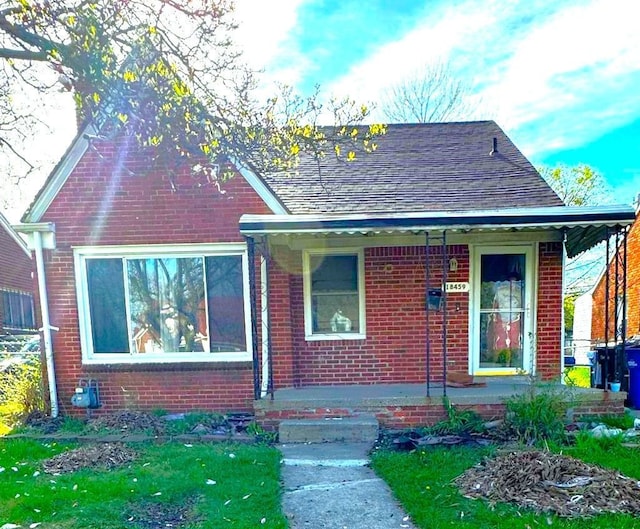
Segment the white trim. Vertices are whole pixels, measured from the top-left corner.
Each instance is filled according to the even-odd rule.
[[[289,214],[288,210],[283,205],[277,197],[268,187],[258,175],[243,164],[237,159],[233,157],[229,157],[229,159],[239,172],[274,214],[285,215]]]
[[[303,292],[304,306],[305,340],[310,341],[335,340],[361,340],[366,339],[366,310],[364,249],[362,248],[344,248],[336,249],[317,248],[303,250]],[[358,289],[359,311],[359,333],[313,333],[313,326],[312,308],[311,297],[311,280],[310,257],[315,255],[324,255],[328,256],[339,255],[356,255],[358,264]]]
[[[82,363],[88,365],[122,364],[210,363],[229,362],[251,362],[253,358],[252,351],[249,290],[248,277],[248,259],[246,245],[242,243],[216,243],[210,244],[147,245],[131,246],[74,247],[74,257],[75,277],[82,358]],[[167,257],[175,258],[194,257],[201,258],[234,255],[241,256],[243,280],[243,301],[246,350],[238,352],[194,353],[147,353],[143,354],[127,353],[93,353],[86,267],[86,261],[97,258],[118,257],[154,258]],[[128,335],[130,340],[131,333],[128,327]],[[127,327],[130,319],[127,313]],[[124,283],[126,291],[128,281]]]
[[[20,248],[30,259],[32,258],[31,253],[25,241],[20,237],[16,231],[4,216],[0,212],[0,225],[16,243]]]
[[[24,221],[27,223],[38,223],[68,178],[88,149],[90,143],[86,136],[95,135],[96,131],[92,124],[88,124],[76,137],[68,150],[63,156],[59,164],[50,176],[26,215]]]
[[[532,340],[535,340],[535,330],[537,299],[537,277],[538,273],[537,258],[537,244],[521,244],[489,245],[470,245],[470,270],[471,288],[469,308],[469,352],[468,365],[469,373],[479,376],[500,375],[513,375],[521,373],[522,371],[535,373],[535,351],[532,352]],[[482,255],[493,254],[508,254],[511,253],[523,253],[525,257],[525,298],[523,320],[524,324],[522,349],[523,353],[523,369],[506,367],[502,368],[481,368],[479,364],[480,345],[479,340],[479,324],[481,284],[480,276],[481,270],[480,259]]]

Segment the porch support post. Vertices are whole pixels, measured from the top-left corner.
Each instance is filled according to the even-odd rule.
[[[430,398],[430,319],[429,296],[430,267],[429,248],[430,241],[429,238],[429,232],[425,232],[425,290],[424,295],[426,310],[425,312],[426,316],[426,333],[425,337],[426,357],[426,396]]]
[[[258,343],[257,316],[256,274],[255,259],[255,242],[253,238],[249,236],[245,236],[247,247],[247,251],[249,275],[250,311],[252,341],[253,371],[254,399],[259,400],[261,396],[260,366],[259,362]]]
[[[601,379],[604,392],[609,391],[607,387],[609,354],[609,317],[610,295],[610,238],[611,234],[609,228],[607,228],[606,249],[605,274],[605,298],[604,303],[605,307],[604,322],[604,361],[602,367]]]
[[[443,270],[442,275],[442,333],[443,359],[443,396],[447,396],[447,365],[448,361],[447,340],[447,300],[446,285],[448,278],[448,258],[446,236],[446,229],[442,233],[442,266]]]

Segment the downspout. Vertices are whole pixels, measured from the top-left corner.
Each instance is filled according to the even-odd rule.
[[[50,398],[51,414],[53,418],[57,417],[59,413],[57,394],[57,388],[54,363],[53,354],[50,318],[48,306],[48,300],[43,252],[42,235],[40,231],[33,231],[33,238],[38,279],[38,286],[40,301],[45,354]]]
[[[269,328],[268,281],[267,258],[263,255],[261,255],[260,269],[261,309],[262,354],[262,373],[261,396],[264,398],[267,394],[269,388],[270,378],[269,367],[270,357],[269,359],[270,351]]]

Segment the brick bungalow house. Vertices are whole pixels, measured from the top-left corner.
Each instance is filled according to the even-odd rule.
[[[237,175],[224,184],[222,193],[193,179],[187,170],[173,177],[177,189],[173,192],[166,174],[146,174],[144,154],[81,131],[24,216],[21,230],[32,235],[31,245],[44,261],[38,277],[47,293],[42,309],[53,405],[70,412],[69,400],[81,377],[98,381],[104,411],[129,407],[181,411],[190,409],[252,411],[267,426],[283,418],[314,415],[342,416],[365,408],[376,413],[382,422],[396,425],[424,423],[442,412],[441,399],[428,397],[432,387],[446,392],[447,371],[497,381],[510,388],[523,372],[556,379],[561,373],[563,254],[576,255],[604,238],[610,225],[622,229],[634,219],[628,207],[567,208],[494,121],[479,122],[389,126],[376,152],[347,165],[329,157],[318,163],[304,158],[293,175],[260,175],[237,163]],[[500,406],[489,385],[462,401],[490,415]],[[305,390],[312,400],[301,404]]]
[[[33,297],[32,263],[31,254],[25,243],[15,231],[5,217],[0,212],[0,336],[9,334],[14,335],[34,331],[36,327],[36,322]]]

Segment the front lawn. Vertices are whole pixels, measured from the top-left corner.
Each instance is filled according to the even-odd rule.
[[[447,448],[423,448],[409,453],[381,450],[372,456],[372,467],[389,485],[416,525],[423,529],[441,529],[454,527],[492,529],[523,529],[550,526],[565,529],[592,528],[599,529],[634,529],[640,527],[638,519],[626,514],[602,514],[589,519],[565,518],[547,514],[537,514],[530,510],[502,503],[491,504],[483,499],[474,500],[463,497],[452,481],[486,456],[495,455],[496,448],[451,447]],[[562,447],[562,453],[605,467],[616,469],[630,477],[640,480],[640,450],[625,448],[616,439],[599,441],[591,440],[573,447]]]
[[[108,470],[95,466],[57,475],[45,472],[46,461],[56,455],[85,445],[48,443],[19,439],[0,439],[0,524],[14,524],[22,526],[62,529],[157,529],[169,527],[176,529],[197,529],[225,527],[244,528],[286,528],[287,524],[280,508],[280,455],[277,450],[263,445],[213,444],[185,444],[174,442],[159,444],[133,444],[125,447],[134,451],[134,460]]]

